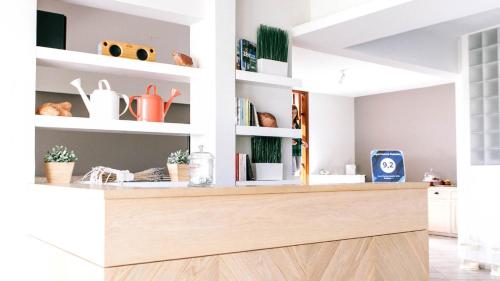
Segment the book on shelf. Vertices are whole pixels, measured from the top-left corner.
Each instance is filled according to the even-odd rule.
[[[235,158],[235,175],[236,181],[246,181],[255,180],[255,179],[251,165],[250,158],[248,154],[238,153],[236,153]]]
[[[249,41],[245,39],[240,39],[238,44],[239,50],[239,55],[240,61],[239,65],[241,70],[255,72],[257,71],[257,65],[256,48],[256,44]]]
[[[237,47],[236,45],[236,56],[235,67],[237,70],[241,70],[241,60],[239,44],[238,45]]]
[[[236,101],[236,113],[237,125],[244,126],[255,126],[259,127],[259,125],[257,113],[255,105],[248,100],[250,99],[244,98],[237,98]]]

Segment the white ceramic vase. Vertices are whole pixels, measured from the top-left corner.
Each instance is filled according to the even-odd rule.
[[[288,63],[286,62],[277,61],[266,59],[258,59],[257,62],[257,72],[262,73],[280,76],[288,76]]]

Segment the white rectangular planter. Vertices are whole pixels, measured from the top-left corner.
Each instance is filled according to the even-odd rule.
[[[262,73],[280,76],[288,76],[288,63],[286,62],[277,61],[266,59],[258,59],[257,62],[257,72]]]
[[[283,164],[281,163],[255,163],[254,166],[255,177],[257,181],[268,180],[283,180]]]

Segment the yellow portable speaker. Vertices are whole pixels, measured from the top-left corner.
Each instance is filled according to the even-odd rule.
[[[120,42],[107,40],[101,42],[98,46],[98,53],[102,55],[134,59],[145,61],[156,61],[156,52],[154,48],[149,46],[144,45],[132,44],[124,42]]]

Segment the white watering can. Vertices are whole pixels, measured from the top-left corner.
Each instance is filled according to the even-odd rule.
[[[94,90],[89,99],[85,93],[81,86],[81,79],[77,78],[69,83],[77,89],[89,113],[90,118],[97,119],[116,120],[127,111],[129,104],[129,98],[125,95],[116,93],[115,91],[112,91],[108,81],[106,80],[99,80],[98,85],[98,89]],[[126,104],[125,109],[121,113],[119,112],[120,102],[119,103],[120,97],[124,99]]]

